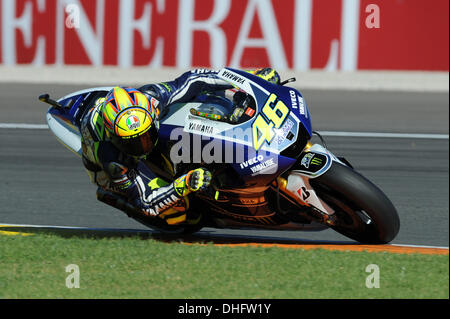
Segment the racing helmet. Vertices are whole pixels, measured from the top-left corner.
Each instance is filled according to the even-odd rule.
[[[158,138],[159,124],[157,120],[156,112],[157,100],[152,98],[150,102],[144,94],[133,88],[119,87],[114,87],[106,96],[102,111],[102,117],[106,130],[106,134],[116,148],[126,154],[139,157],[150,153],[157,142]]]
[[[257,69],[249,71],[251,73],[265,80],[274,84],[280,84],[281,79],[278,73],[275,69],[271,68],[260,68],[258,69]]]

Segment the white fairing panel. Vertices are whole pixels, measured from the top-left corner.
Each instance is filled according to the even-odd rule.
[[[48,125],[51,130],[55,135],[60,142],[70,150],[81,157],[82,153],[81,144],[81,135],[78,128],[71,123],[68,122],[57,116],[53,116],[49,111],[46,116],[47,121]],[[58,99],[57,101],[60,102],[64,100],[78,95],[95,91],[109,91],[114,87],[93,87],[95,88],[90,88],[71,93],[65,96]]]
[[[52,116],[51,114],[47,113],[47,117],[46,115],[48,125],[51,130],[62,144],[69,148],[73,152],[80,156],[82,155],[81,144],[81,137],[79,132],[77,128],[68,124],[61,120],[56,117]]]

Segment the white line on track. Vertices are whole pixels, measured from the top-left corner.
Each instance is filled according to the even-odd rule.
[[[0,123],[0,128],[7,129],[48,129],[48,125],[46,124],[35,124],[15,123]]]
[[[36,228],[59,229],[75,230],[92,231],[122,232],[124,233],[131,232],[151,233],[154,231],[150,230],[134,229],[126,229],[104,228],[91,228],[87,227],[65,226],[38,225],[18,224],[12,224],[0,223],[0,229],[2,226],[7,227],[13,227]],[[415,245],[407,244],[387,244],[390,246],[402,247],[421,248],[447,249],[450,247],[440,246]],[[223,238],[228,236],[226,235],[220,235]]]
[[[324,131],[318,131],[318,133],[324,136],[331,136],[354,137],[367,137],[390,138],[404,138],[427,139],[449,139],[449,134],[427,134],[405,133],[387,133],[365,132],[346,132]]]
[[[317,132],[323,136],[342,137],[362,137],[385,138],[402,138],[425,139],[449,139],[449,134],[428,134],[406,133],[388,133],[366,132],[348,132],[326,131],[319,131]],[[37,124],[15,123],[0,123],[0,129],[48,129],[48,124]]]
[[[41,225],[19,224],[14,224],[0,223],[0,229],[2,226],[7,227],[14,227],[33,228],[37,228],[58,229],[79,230],[92,231],[106,231],[127,232],[153,232],[152,230],[132,229],[126,229],[104,228],[91,228],[87,227],[67,226],[61,226],[45,225]]]

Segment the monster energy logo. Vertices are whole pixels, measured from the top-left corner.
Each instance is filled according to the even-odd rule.
[[[317,156],[316,158],[314,153],[307,153],[303,158],[301,161],[301,165],[305,167],[305,168],[309,168],[310,165],[313,165],[318,166],[322,164],[322,159],[318,157]]]

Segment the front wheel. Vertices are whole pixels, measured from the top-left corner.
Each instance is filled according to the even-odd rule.
[[[335,223],[331,228],[340,233],[350,238],[362,243],[381,244],[387,243],[393,240],[399,232],[400,224],[399,218],[395,208],[391,202],[381,190],[366,178],[351,168],[338,163],[333,163],[329,170],[321,176],[309,180],[317,195],[321,199],[335,211]]]

